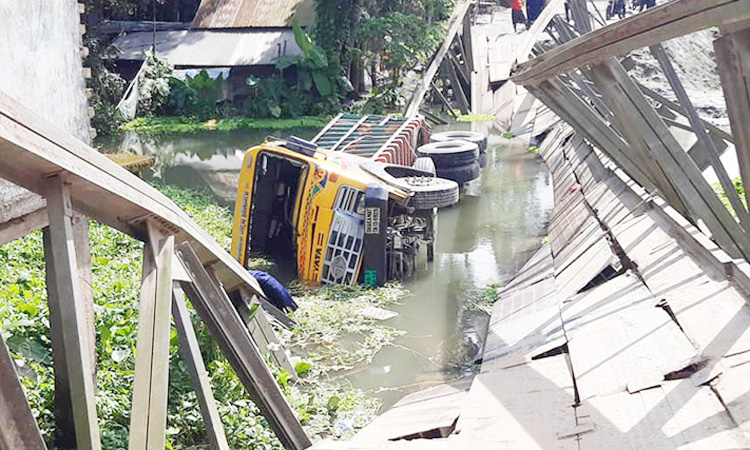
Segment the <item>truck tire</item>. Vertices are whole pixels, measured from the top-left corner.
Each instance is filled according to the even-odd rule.
[[[448,131],[431,134],[431,141],[436,142],[443,142],[451,140],[465,140],[477,144],[480,152],[484,152],[487,147],[487,137],[480,133],[468,131]]]
[[[436,167],[436,168],[458,166],[465,165],[477,161],[479,154],[479,150],[477,144],[467,141],[455,140],[429,143],[418,148],[416,154],[421,157],[431,157]]]
[[[455,181],[461,184],[478,178],[480,171],[480,166],[478,162],[473,162],[466,165],[443,168],[437,168],[437,174],[439,177]]]
[[[391,185],[412,193],[408,205],[421,210],[446,207],[457,203],[459,199],[459,185],[454,181],[436,177],[428,172],[410,167],[393,164],[375,163],[366,163],[359,166],[365,171]]]
[[[428,210],[434,208],[441,208],[451,206],[457,203],[459,199],[459,186],[455,181],[434,177],[429,178],[425,177],[409,177],[401,179],[408,187],[408,189],[414,194],[409,201],[409,206],[419,210]]]
[[[430,173],[434,175],[436,174],[436,167],[433,161],[430,157],[420,157],[415,159],[415,163],[411,166],[416,169],[425,171]]]

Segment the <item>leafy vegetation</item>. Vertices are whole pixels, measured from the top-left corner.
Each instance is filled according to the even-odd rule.
[[[721,183],[716,182],[713,186],[714,190],[721,200],[725,206],[736,219],[737,217],[736,212],[732,206]],[[739,177],[731,181],[743,205],[747,208],[747,200],[744,189],[742,179]]]
[[[366,291],[359,288],[331,288],[315,290],[298,287],[300,308],[294,317],[300,325],[283,336],[294,351],[301,353],[309,366],[297,382],[278,368],[272,368],[282,388],[299,414],[304,426],[313,437],[344,436],[368,422],[378,406],[377,401],[343,383],[323,380],[327,374],[365,362],[400,332],[362,318],[356,318],[356,308],[366,305],[383,305],[397,300],[405,292],[395,285],[380,290]],[[90,233],[93,267],[97,369],[97,405],[104,448],[126,448],[131,403],[143,244],[109,227],[92,221]],[[0,247],[0,257],[5,269],[0,275],[0,329],[17,364],[32,411],[48,444],[52,445],[53,423],[52,411],[54,383],[50,351],[49,328],[41,232],[37,232]],[[194,317],[194,324],[210,375],[220,413],[232,448],[282,449],[263,417],[248,398],[241,383],[210,337],[203,323]],[[179,342],[173,329],[170,347],[170,389],[168,409],[168,448],[181,449],[207,448],[204,426],[186,368],[178,352]],[[229,211],[216,205],[208,193],[156,185],[226,248],[230,245],[231,216]],[[363,337],[363,342],[342,349],[339,340],[349,334]],[[338,322],[342,329],[333,331]]]
[[[203,121],[195,117],[160,116],[158,117],[143,117],[135,119],[120,126],[122,131],[135,131],[142,134],[153,134],[179,132],[216,131],[228,131],[240,129],[267,129],[284,130],[296,128],[312,127],[321,128],[330,120],[326,117],[305,116],[297,118],[270,119],[241,117],[231,117],[218,120]]]
[[[458,122],[473,122],[494,121],[496,118],[493,114],[477,114],[471,113],[469,114],[464,114],[460,115],[456,120]]]

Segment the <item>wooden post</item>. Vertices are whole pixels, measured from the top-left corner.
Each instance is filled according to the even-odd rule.
[[[19,449],[30,450],[45,450],[46,446],[39,431],[36,421],[26,400],[23,389],[16,371],[15,363],[10,354],[0,334],[0,449],[5,450]]]
[[[185,362],[200,405],[210,443],[214,450],[228,450],[229,446],[226,437],[213,395],[208,374],[201,354],[199,345],[184,298],[184,293],[176,287],[173,291],[172,306],[172,312],[180,342],[180,352]]]
[[[708,158],[730,202],[745,230],[750,230],[750,218],[745,207],[739,197],[732,181],[729,177],[719,157],[719,153],[693,106],[677,75],[667,54],[660,43],[650,47],[651,54],[656,57],[672,88],[680,104],[686,112],[691,127],[703,149],[704,156]]]
[[[172,269],[174,249],[174,236],[163,234],[152,223],[148,223],[148,242],[144,250],[143,277],[139,315],[136,358],[129,445],[129,450],[161,449],[165,447],[166,431],[168,379],[169,364],[170,316],[172,297]]]
[[[472,37],[471,30],[471,24],[468,15],[464,17],[462,34],[461,39],[462,45],[462,52],[465,60],[468,66],[469,71],[472,72],[476,71],[474,60],[473,47]]]
[[[67,375],[67,389],[70,394],[72,415],[75,427],[76,443],[78,449],[93,449],[97,450],[101,448],[96,410],[93,376],[93,362],[90,357],[89,332],[86,328],[84,300],[80,290],[72,223],[73,212],[69,192],[61,174],[49,178],[46,192],[47,208],[50,226],[49,237],[49,247],[54,284],[48,287],[48,291],[55,291],[49,296],[51,328],[57,331],[52,336],[59,342],[52,345],[56,350],[55,362],[61,364],[54,369],[56,374],[63,372]]]
[[[723,36],[713,42],[721,81],[727,106],[727,110],[734,139],[743,185],[746,195],[750,192],[750,28],[733,32],[724,32]]]
[[[186,242],[178,246],[177,254],[193,282],[180,284],[203,321],[207,324],[209,331],[219,345],[245,387],[248,393],[266,418],[282,444],[287,448],[294,450],[308,448],[312,444],[287,401],[252,340],[247,329],[223,288],[216,285],[189,244]]]
[[[454,66],[449,59],[444,61],[444,66],[447,70],[454,96],[454,97],[458,102],[462,113],[467,114],[471,111],[471,107],[465,93]]]

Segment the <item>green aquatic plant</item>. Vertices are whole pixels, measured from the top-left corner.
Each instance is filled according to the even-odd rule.
[[[276,368],[270,367],[313,440],[325,437],[345,437],[370,421],[379,405],[376,399],[342,381],[331,381],[325,375],[334,367],[361,363],[391,341],[398,331],[361,319],[347,322],[346,331],[368,335],[362,344],[339,350],[344,341],[321,339],[327,331],[312,322],[324,318],[345,321],[345,313],[356,314],[347,304],[347,297],[354,297],[354,305],[382,305],[399,298],[403,290],[396,286],[365,292],[358,288],[308,289],[297,299],[301,306],[295,316],[299,325],[286,333],[285,339],[311,366],[297,381]],[[127,448],[135,358],[143,243],[108,226],[90,221],[96,342],[97,378],[97,409],[104,448]],[[52,365],[44,261],[41,232],[36,232],[0,247],[0,261],[5,269],[0,274],[0,329],[15,361],[33,414],[48,445],[53,446],[54,422],[53,414],[54,380]],[[194,313],[193,321],[227,436],[232,448],[255,449],[283,449],[269,425],[249,398],[242,384],[198,317]],[[208,448],[203,421],[186,366],[179,353],[179,340],[174,328],[171,332],[167,442],[168,449]],[[225,248],[230,246],[232,212],[215,204],[209,191],[198,192],[170,186],[154,185],[183,209]],[[332,350],[304,353],[323,341]],[[347,332],[341,331],[336,336],[344,336]]]

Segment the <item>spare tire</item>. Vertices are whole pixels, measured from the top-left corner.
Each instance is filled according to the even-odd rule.
[[[443,142],[453,140],[465,140],[477,144],[481,153],[487,149],[487,137],[480,133],[468,131],[447,131],[431,134],[431,141],[438,142]]]
[[[433,161],[430,157],[418,157],[412,166],[413,168],[431,173],[432,175],[436,175],[436,167]]]
[[[459,183],[464,183],[478,178],[480,171],[480,166],[478,162],[473,162],[466,165],[441,168],[437,168],[437,174],[439,177],[455,181]]]
[[[477,144],[468,141],[458,140],[453,140],[449,141],[428,143],[418,148],[416,152],[418,156],[432,158],[436,168],[466,165],[477,161],[479,154],[479,150]]]
[[[365,163],[360,166],[365,171],[391,185],[412,193],[408,205],[418,209],[427,209],[447,207],[457,203],[459,199],[459,187],[456,182],[436,177],[428,172],[414,168],[393,164],[372,162]]]
[[[455,181],[434,177],[410,177],[401,179],[408,187],[407,189],[414,194],[409,201],[409,206],[419,210],[426,210],[434,208],[441,208],[453,205],[457,203],[459,199],[459,186]]]

